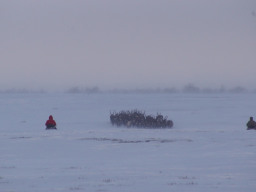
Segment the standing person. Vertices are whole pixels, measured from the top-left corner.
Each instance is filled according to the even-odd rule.
[[[46,121],[45,126],[46,124],[46,129],[56,129],[56,124],[55,120],[54,120],[52,115],[50,115],[48,120]]]
[[[250,117],[250,119],[247,124],[247,130],[254,129],[256,129],[256,123],[253,119],[253,117]]]

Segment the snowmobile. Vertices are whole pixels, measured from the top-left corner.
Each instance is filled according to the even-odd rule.
[[[57,130],[56,126],[47,126],[46,129],[47,130],[53,129]]]

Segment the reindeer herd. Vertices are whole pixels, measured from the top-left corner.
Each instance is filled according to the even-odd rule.
[[[157,116],[150,115],[146,115],[145,112],[143,112],[136,110],[132,110],[134,111],[121,111],[117,113],[116,112],[110,113],[110,120],[112,124],[112,125],[121,126],[131,127],[146,128],[170,128],[173,126],[173,122],[174,121],[166,119],[169,117],[163,117],[163,115],[159,114],[155,115]]]

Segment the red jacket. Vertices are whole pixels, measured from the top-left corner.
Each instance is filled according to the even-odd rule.
[[[46,121],[45,125],[48,126],[56,126],[56,123],[53,119],[52,115],[50,115],[49,118],[50,119]]]

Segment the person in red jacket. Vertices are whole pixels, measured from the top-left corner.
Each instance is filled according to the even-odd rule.
[[[56,129],[56,124],[55,120],[54,120],[52,115],[50,115],[48,120],[46,121],[45,126],[46,124],[46,129]]]

